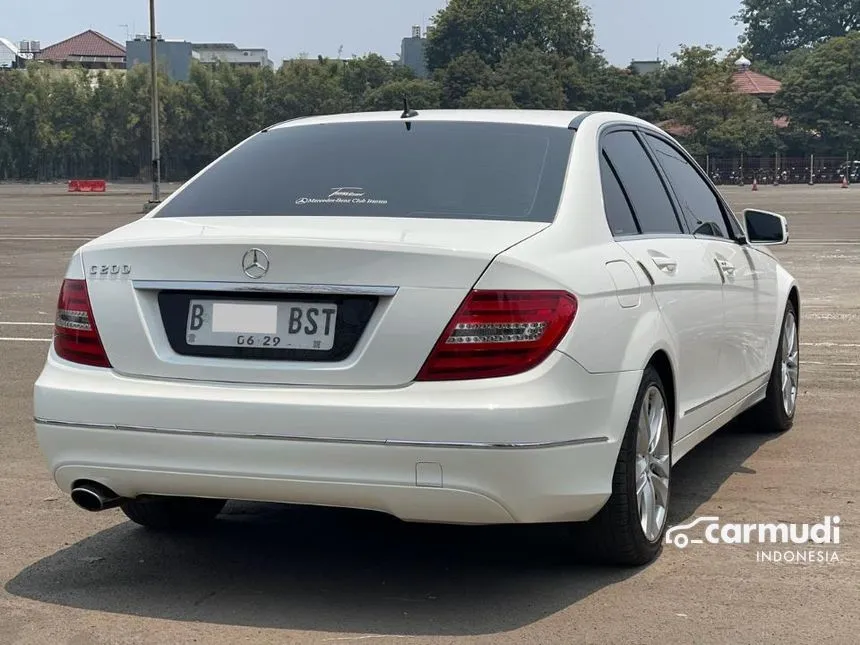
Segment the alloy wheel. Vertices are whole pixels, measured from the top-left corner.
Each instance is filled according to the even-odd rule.
[[[793,415],[796,407],[799,377],[799,346],[796,319],[794,313],[790,311],[786,316],[782,336],[781,387],[784,411],[789,418]]]
[[[651,542],[656,541],[661,535],[666,522],[669,497],[669,483],[671,467],[669,420],[663,395],[657,387],[652,385],[646,391],[641,408],[637,428],[636,455],[636,492],[640,523],[645,537]]]

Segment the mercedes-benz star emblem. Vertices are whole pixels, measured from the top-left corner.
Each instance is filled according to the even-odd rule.
[[[269,267],[269,259],[267,255],[263,250],[256,248],[252,248],[244,254],[242,261],[242,265],[245,275],[252,279],[259,279],[263,277],[267,274]]]

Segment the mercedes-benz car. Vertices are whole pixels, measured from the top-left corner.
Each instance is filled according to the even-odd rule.
[[[649,562],[659,553],[670,507],[673,466],[697,444],[743,412],[750,431],[785,432],[794,422],[798,390],[799,287],[767,247],[788,242],[787,221],[777,214],[746,210],[740,221],[692,158],[668,135],[644,121],[618,114],[539,111],[408,111],[304,118],[268,127],[224,154],[140,219],[83,245],[71,258],[59,295],[53,343],[34,392],[36,434],[57,485],[91,512],[119,506],[132,521],[157,530],[200,526],[218,516],[228,499],[368,509],[407,521],[464,524],[561,523],[577,529],[568,533],[604,561],[634,565]]]

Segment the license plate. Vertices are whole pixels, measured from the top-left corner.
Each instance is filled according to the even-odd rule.
[[[186,328],[186,341],[189,345],[198,346],[329,351],[333,348],[338,305],[324,303],[281,302],[277,303],[253,303],[232,301],[190,300]]]

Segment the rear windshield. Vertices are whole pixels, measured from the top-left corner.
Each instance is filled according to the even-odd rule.
[[[206,171],[163,207],[157,217],[234,216],[333,216],[484,219],[518,221],[552,222],[558,207],[574,132],[562,128],[484,123],[414,121],[407,129],[405,122],[378,122],[323,124],[274,129],[252,137]]]

